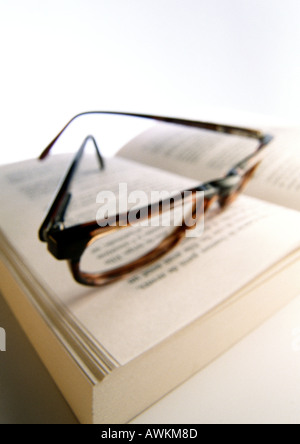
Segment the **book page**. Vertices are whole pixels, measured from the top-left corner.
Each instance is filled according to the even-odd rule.
[[[256,149],[256,143],[244,137],[230,136],[213,132],[161,124],[146,131],[133,140],[119,152],[119,155],[126,158],[135,159],[140,162],[190,177],[194,179],[207,181],[219,178],[245,157]],[[274,139],[268,147],[268,153],[245,192],[249,195],[300,211],[300,129],[267,129],[266,132],[273,135]]]
[[[51,158],[47,162],[39,163],[34,161],[1,168],[0,182],[1,190],[0,200],[1,208],[0,224],[2,234],[23,263],[23,267],[37,279],[56,304],[60,304],[62,313],[66,313],[99,348],[106,351],[120,365],[125,364],[145,352],[195,320],[212,310],[250,282],[300,246],[300,214],[291,210],[284,209],[244,196],[225,212],[219,213],[214,210],[205,219],[205,228],[201,236],[196,238],[185,238],[182,243],[157,262],[132,274],[126,279],[103,288],[84,287],[75,282],[65,261],[58,261],[48,252],[46,244],[39,241],[37,234],[51,196],[69,162],[68,158]],[[72,218],[82,218],[86,200],[85,180],[82,176]],[[156,234],[148,231],[150,227],[143,227],[145,241],[155,241]],[[125,240],[133,235],[128,233],[135,227],[123,230]],[[148,169],[152,181],[155,180],[154,169]],[[113,159],[108,171],[113,172],[115,159]],[[121,160],[116,161],[116,170],[120,171]],[[165,184],[173,177],[165,175]],[[124,164],[129,168],[131,163],[123,160]],[[136,164],[132,163],[132,171],[136,170]],[[176,184],[180,178],[174,176]],[[157,177],[163,179],[160,172]],[[101,187],[106,188],[104,181]]]

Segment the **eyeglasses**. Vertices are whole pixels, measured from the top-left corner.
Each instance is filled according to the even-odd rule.
[[[185,237],[186,231],[194,227],[184,221],[180,225],[163,230],[158,235],[153,228],[148,232],[138,230],[130,224],[129,212],[115,215],[114,224],[106,223],[104,227],[95,220],[89,221],[68,227],[65,224],[65,216],[72,197],[70,190],[72,182],[88,142],[93,142],[98,160],[97,168],[100,174],[105,168],[105,163],[94,136],[87,136],[74,158],[66,174],[42,225],[39,231],[39,239],[48,244],[48,250],[56,259],[68,261],[74,279],[81,284],[91,286],[103,286],[127,276],[131,273],[156,261],[169,252]],[[144,121],[168,125],[174,128],[187,128],[217,132],[252,139],[255,143],[254,151],[232,167],[227,174],[220,178],[200,184],[188,190],[183,190],[177,196],[173,196],[172,204],[168,211],[175,211],[178,202],[181,202],[185,192],[189,190],[191,201],[191,218],[195,217],[195,210],[199,193],[202,192],[204,197],[202,202],[204,214],[216,201],[222,209],[232,203],[250,180],[264,157],[266,147],[273,137],[256,130],[225,125],[167,117],[127,113],[94,111],[79,114],[70,120],[41,154],[40,159],[46,158],[55,144],[68,127],[79,117],[92,115],[113,117],[117,116],[124,119],[132,119],[136,122]],[[140,208],[143,220],[161,216],[166,210],[165,202],[162,198],[155,206],[151,205]],[[94,261],[93,265],[87,265],[90,260]],[[86,259],[89,253],[92,259]]]

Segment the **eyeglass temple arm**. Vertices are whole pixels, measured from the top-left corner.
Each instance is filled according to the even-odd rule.
[[[71,124],[80,117],[90,115],[109,115],[129,117],[134,117],[153,120],[161,122],[177,124],[185,126],[216,131],[224,133],[233,134],[257,139],[258,140],[262,140],[264,136],[262,132],[255,130],[245,128],[226,125],[221,125],[213,123],[196,121],[183,119],[159,116],[143,114],[129,113],[105,111],[88,111],[76,115],[69,121],[52,141],[44,150],[40,156],[40,159],[44,159],[50,152],[52,148],[60,137]]]
[[[101,169],[104,169],[104,162],[99,149],[97,145],[96,141],[93,136],[87,136],[82,145],[78,151],[70,167],[60,186],[56,196],[39,231],[39,237],[41,241],[47,241],[47,235],[50,229],[56,224],[63,223],[66,211],[71,199],[71,193],[68,192],[73,178],[82,157],[87,144],[91,139],[96,149]]]

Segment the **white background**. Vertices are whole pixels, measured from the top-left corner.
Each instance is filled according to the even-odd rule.
[[[290,121],[297,123],[300,112],[300,0],[67,0],[0,0],[0,163],[36,156],[68,119],[78,112],[93,109],[117,110],[156,113],[214,120],[220,115],[225,120],[231,111],[271,115],[285,122]]]

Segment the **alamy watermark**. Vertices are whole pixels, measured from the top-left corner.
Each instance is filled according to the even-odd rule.
[[[4,329],[0,327],[0,352],[5,352],[6,350],[6,333],[5,329]]]
[[[136,190],[129,193],[127,184],[122,182],[119,186],[119,193],[117,194],[111,191],[101,191],[97,196],[96,203],[101,205],[97,212],[96,219],[99,227],[116,226],[124,227],[129,226],[154,227],[178,227],[182,226],[186,227],[186,237],[198,237],[202,235],[204,230],[204,191],[193,192],[188,190],[182,193],[175,191],[171,192],[167,191],[151,191],[150,193],[140,190]],[[118,219],[117,215],[122,215]]]

